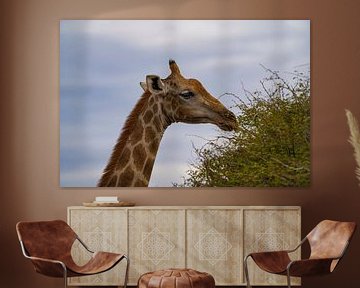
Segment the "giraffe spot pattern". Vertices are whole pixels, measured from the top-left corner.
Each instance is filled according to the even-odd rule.
[[[134,172],[130,166],[128,166],[121,175],[120,177],[119,175],[119,181],[117,186],[124,187],[132,186],[131,185],[133,180],[134,174]]]
[[[156,133],[151,126],[149,126],[145,128],[145,141],[146,143],[150,143],[156,136]]]
[[[117,164],[117,165],[120,169],[124,168],[129,161],[131,154],[131,153],[130,149],[126,147],[123,151],[120,157],[119,156],[119,160]]]
[[[142,139],[143,133],[144,128],[143,127],[141,124],[142,123],[137,123],[131,136],[131,140],[129,141],[131,141],[133,145],[137,143]]]
[[[150,143],[148,148],[150,153],[152,154],[150,155],[155,155],[157,151],[159,146],[159,142],[158,138],[156,138],[152,141],[150,142],[152,143]]]
[[[174,114],[173,112],[175,111],[172,111],[171,103],[167,102],[166,103],[165,102],[163,106],[164,114],[168,117],[170,117],[170,119],[174,119]]]
[[[158,111],[158,106],[156,102],[153,106],[153,111],[155,115]]]
[[[133,151],[133,162],[136,169],[136,170],[140,170],[143,168],[144,162],[146,158],[146,153],[145,149],[141,143],[137,144],[139,145],[136,145]]]
[[[159,117],[154,117],[153,122],[155,129],[156,127],[157,132],[161,132],[162,130],[162,128],[160,122]]]
[[[154,101],[154,99],[152,96],[149,101],[149,106],[153,105]]]
[[[143,174],[146,179],[149,179],[150,178],[154,163],[154,160],[149,158],[148,158],[145,165],[143,170]]]
[[[137,179],[134,184],[134,187],[144,187],[148,185],[149,184],[145,181],[141,179]]]
[[[145,112],[144,118],[143,118],[145,123],[149,123],[152,119],[153,115],[153,112],[149,110]]]
[[[113,175],[110,179],[107,186],[110,187],[116,187],[117,185],[117,177],[118,179],[117,175]]]

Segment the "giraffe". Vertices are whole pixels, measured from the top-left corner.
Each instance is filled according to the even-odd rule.
[[[170,74],[165,80],[156,75],[146,75],[146,83],[142,82],[140,84],[144,92],[125,122],[121,133],[114,147],[110,158],[98,183],[98,187],[147,187],[149,182],[159,145],[165,130],[173,123],[179,122],[195,124],[200,123],[211,123],[216,125],[224,131],[236,130],[237,124],[236,116],[219,101],[211,95],[207,91],[197,79],[187,79],[182,76],[179,68],[174,60],[169,60]]]

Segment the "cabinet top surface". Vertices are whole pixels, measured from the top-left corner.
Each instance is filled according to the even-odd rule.
[[[225,210],[234,210],[243,209],[250,210],[254,209],[255,210],[268,209],[291,210],[300,210],[302,206],[143,206],[121,207],[95,207],[75,206],[69,206],[68,209],[117,209],[146,210],[150,210],[154,209],[161,210],[159,209],[170,210],[188,210],[195,209],[193,210],[211,209],[216,210],[214,209]]]

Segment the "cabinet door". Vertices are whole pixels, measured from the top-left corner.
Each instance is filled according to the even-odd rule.
[[[300,209],[273,209],[258,209],[254,210],[250,209],[244,211],[244,254],[246,255],[252,252],[283,250],[295,248],[301,242],[300,219]],[[250,283],[253,285],[287,285],[286,277],[267,273],[259,269],[252,259],[248,259]],[[300,259],[301,253],[300,249],[291,255],[293,259]],[[297,285],[301,284],[299,278],[292,278],[292,284]]]
[[[147,209],[135,209],[129,211],[129,254],[131,261],[129,280],[130,284],[136,284],[140,275],[147,272],[168,268],[185,268],[185,210]]]
[[[125,209],[105,209],[69,209],[68,220],[69,224],[89,248],[94,251],[102,251],[120,253],[127,253],[127,217]],[[109,285],[122,285],[124,280],[126,261],[121,261],[117,266],[106,272],[91,276],[69,278],[69,285],[94,285],[98,286]],[[72,253],[73,257],[76,263],[83,264],[89,260],[89,254],[77,240],[73,246]]]
[[[243,257],[242,250],[242,210],[225,210],[219,209],[213,210],[205,209],[203,210],[187,210],[187,266],[196,270],[208,272],[214,276],[217,285],[238,285],[243,282],[242,277],[242,262]]]

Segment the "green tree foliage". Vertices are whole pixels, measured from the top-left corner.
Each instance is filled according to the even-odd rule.
[[[310,78],[309,73],[298,72],[290,73],[291,77],[285,80],[279,72],[266,69],[267,77],[260,82],[263,89],[252,93],[245,90],[243,97],[232,94],[234,98],[234,105],[240,112],[238,117],[239,129],[231,135],[224,133],[215,139],[209,141],[202,147],[198,148],[194,147],[197,159],[191,166],[182,184],[174,186],[193,187],[206,186],[217,187],[232,186],[255,187],[302,187],[310,185]]]

